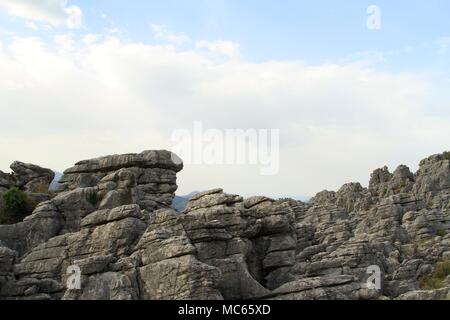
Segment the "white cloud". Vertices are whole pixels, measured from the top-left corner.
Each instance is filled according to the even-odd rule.
[[[83,36],[82,35],[82,40],[85,44],[89,45],[94,43],[98,41],[101,37],[100,35],[94,34],[87,34]]]
[[[4,7],[10,15],[30,20],[28,23],[29,26],[38,26],[33,22],[39,22],[51,25],[52,26],[65,26],[72,29],[76,29],[81,27],[82,19],[82,10],[77,6],[69,6],[66,0],[0,0],[0,7]]]
[[[202,41],[196,41],[196,48],[199,49],[206,49],[214,53],[216,53],[230,57],[234,58],[238,58],[240,55],[240,45],[237,43],[232,42],[228,41],[206,41],[200,40]]]
[[[438,115],[433,113],[433,104],[450,102],[448,93],[437,94],[436,86],[414,75],[379,72],[361,64],[324,65],[308,66],[299,61],[276,61],[260,63],[248,63],[238,60],[217,61],[201,51],[179,50],[172,46],[124,42],[115,37],[79,45],[77,39],[62,36],[56,39],[55,47],[50,47],[37,38],[17,38],[0,46],[0,111],[3,119],[0,134],[0,167],[4,171],[13,160],[27,161],[62,170],[79,160],[111,153],[136,152],[146,149],[170,148],[170,135],[175,128],[191,128],[194,120],[202,120],[206,128],[281,128],[281,158],[280,175],[262,178],[257,167],[189,166],[180,174],[179,184],[181,193],[220,186],[229,191],[243,194],[290,195],[311,195],[324,188],[336,189],[346,181],[367,181],[371,169],[387,164],[393,166],[404,162],[414,166],[423,156],[446,149],[450,137],[449,112],[445,109]]]
[[[54,38],[55,43],[57,44],[61,51],[70,51],[74,50],[74,47],[75,43],[73,37],[73,35],[69,34],[62,34],[60,35],[56,35]]]
[[[67,19],[66,23],[68,28],[73,29],[77,29],[81,27],[82,21],[82,12],[80,8],[76,6],[72,6],[65,8],[65,11],[68,16]]]
[[[185,33],[180,33],[174,32],[170,30],[165,26],[163,25],[151,24],[151,28],[153,32],[153,35],[156,39],[163,40],[167,41],[176,45],[180,45],[185,44],[191,42],[191,40],[189,36]]]
[[[26,24],[27,27],[36,31],[40,29],[39,27],[35,22],[31,21],[27,21]]]

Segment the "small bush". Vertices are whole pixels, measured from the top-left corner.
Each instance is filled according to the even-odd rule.
[[[435,271],[429,276],[424,277],[420,279],[419,283],[422,290],[433,290],[440,289],[446,286],[445,280],[450,274],[450,261],[446,260],[437,264]]]
[[[14,214],[19,214],[24,211],[26,210],[26,203],[27,197],[25,193],[17,188],[14,187],[9,190],[5,193],[3,194],[3,198],[5,209],[10,212]]]
[[[444,287],[443,281],[439,279],[432,277],[425,277],[421,279],[420,279],[419,283],[422,290],[433,290],[440,289]]]
[[[436,271],[435,269],[434,275],[438,278],[443,280],[447,278],[450,274],[450,260],[447,260],[443,262],[437,264]]]
[[[15,187],[10,189],[6,192],[2,194],[1,198],[0,213],[0,224],[12,224],[17,223],[23,221],[24,218],[30,214],[33,208],[29,199],[25,192],[22,191]]]
[[[436,231],[436,235],[442,237],[444,237],[446,235],[446,231],[442,229],[440,229]]]

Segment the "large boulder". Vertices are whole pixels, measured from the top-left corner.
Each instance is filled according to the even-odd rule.
[[[24,162],[15,161],[10,167],[13,172],[12,176],[15,181],[15,185],[20,188],[30,193],[40,193],[48,191],[49,186],[54,179],[55,173],[50,169],[43,168],[36,165],[23,163]]]
[[[75,166],[66,170],[59,182],[59,192],[74,190],[80,188],[97,188],[97,193],[92,197],[92,201],[98,201],[99,208],[112,208],[119,205],[138,203],[142,209],[152,210],[170,207],[177,189],[176,180],[176,175],[183,167],[182,162],[176,161],[177,157],[169,151],[145,151],[139,154],[131,154],[107,156],[78,162]]]

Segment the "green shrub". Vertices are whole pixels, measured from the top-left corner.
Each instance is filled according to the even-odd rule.
[[[430,276],[428,277],[424,277],[420,279],[419,283],[422,290],[433,290],[440,289],[444,287],[444,284],[442,280]]]
[[[17,188],[14,187],[9,190],[5,193],[3,194],[3,198],[5,209],[13,214],[19,214],[26,210],[26,203],[27,197],[25,193]]]
[[[436,231],[436,235],[442,237],[444,237],[446,235],[446,231],[442,229],[440,229]]]
[[[450,260],[446,260],[437,264],[436,269],[434,273],[434,275],[438,278],[443,280],[447,278],[450,274]]]
[[[424,277],[420,279],[419,283],[422,290],[433,290],[440,289],[446,286],[445,280],[450,274],[450,261],[446,260],[437,264],[434,273],[429,276]]]
[[[0,224],[12,224],[20,222],[33,211],[33,207],[25,192],[22,191],[15,187],[10,189],[6,192],[2,194],[1,198],[0,213]]]

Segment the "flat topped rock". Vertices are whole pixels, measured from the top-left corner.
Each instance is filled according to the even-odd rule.
[[[113,155],[86,160],[81,161],[76,163],[74,167],[65,170],[64,174],[90,173],[97,172],[107,172],[117,170],[123,168],[137,167],[144,168],[153,168],[170,169],[177,172],[181,171],[183,167],[183,163],[179,161],[177,156],[171,152],[164,150],[157,151],[154,150],[150,151],[145,151],[138,154],[130,153],[132,154]]]
[[[54,176],[54,172],[50,169],[41,167],[37,165],[15,161],[16,162],[12,163],[10,167],[16,176],[25,175],[31,175],[35,177],[47,176],[52,178],[52,180]]]
[[[33,164],[25,163],[19,161],[15,161],[10,167],[13,172],[10,178],[16,180],[16,184],[20,187],[24,186],[28,183],[32,181],[37,179],[41,179],[47,183],[50,184],[54,178],[55,174],[51,169],[41,167]]]
[[[269,198],[264,196],[253,196],[255,197],[246,198],[244,201],[244,207],[247,209],[249,209],[255,206],[265,202],[275,202],[275,200]]]
[[[127,205],[119,207],[112,209],[100,210],[92,213],[87,216],[81,220],[80,227],[90,227],[108,223],[111,222],[121,220],[127,218],[136,218],[138,219],[142,217],[141,211],[138,205],[132,204],[134,205]]]
[[[199,209],[210,208],[215,206],[224,205],[233,205],[243,201],[243,197],[236,195],[231,195],[224,193],[222,189],[213,189],[215,190],[208,191],[201,194],[197,195],[195,199],[191,199],[188,203],[186,207],[185,212],[193,211]]]
[[[219,188],[218,188],[207,191],[201,192],[195,195],[191,198],[191,201],[195,201],[200,199],[205,196],[215,194],[223,193],[223,189]]]
[[[301,279],[296,281],[290,282],[283,285],[272,292],[269,296],[273,296],[286,294],[300,292],[320,288],[324,288],[337,286],[346,284],[358,281],[354,276],[344,275],[337,275],[335,276],[329,276],[310,278]]]

